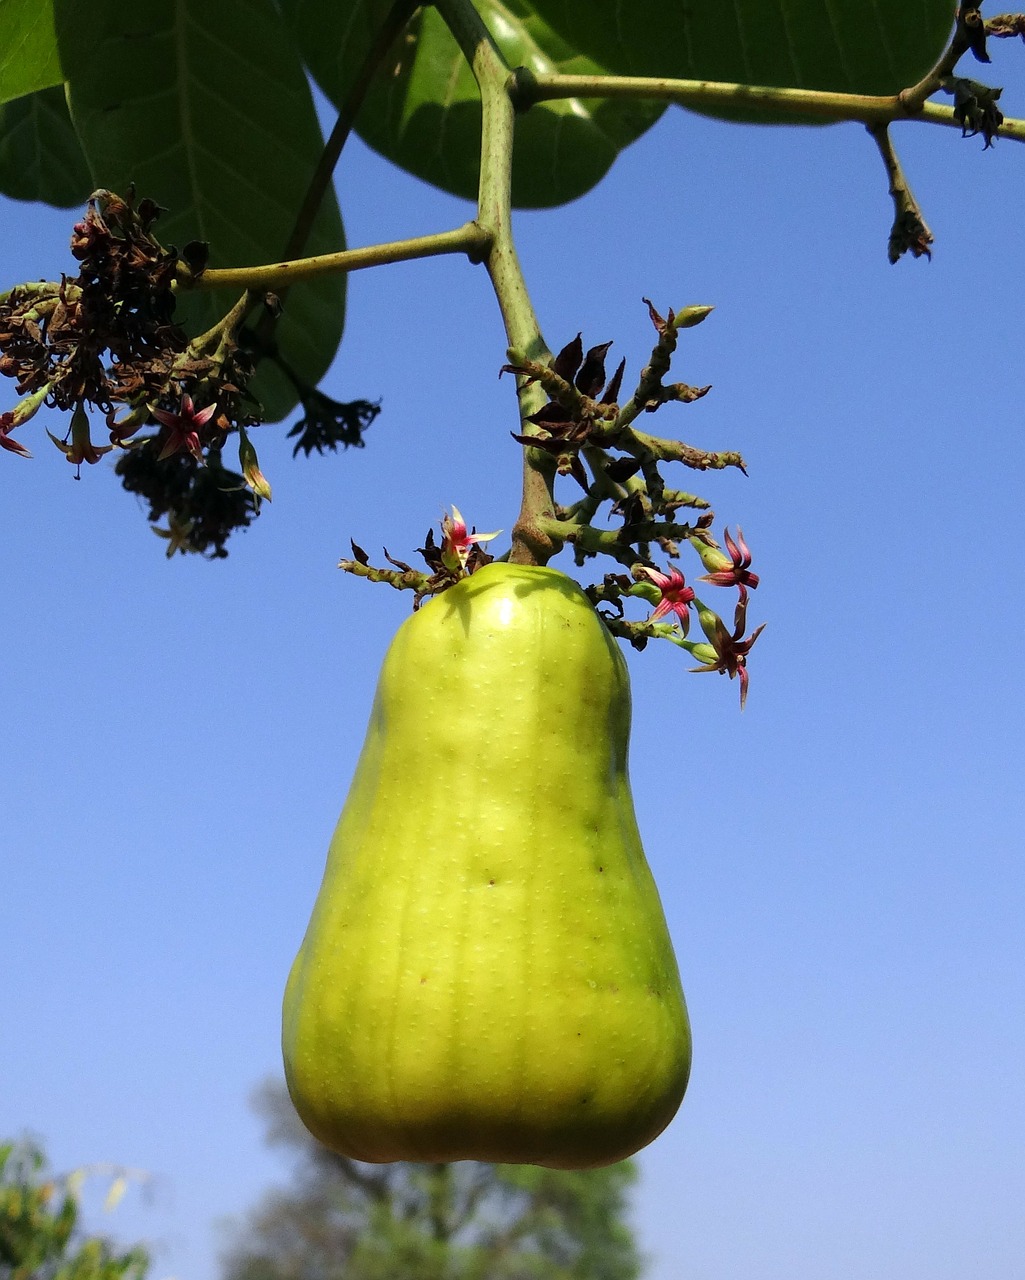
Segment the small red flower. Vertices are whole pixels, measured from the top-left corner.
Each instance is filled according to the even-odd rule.
[[[706,546],[698,549],[705,567],[714,570],[698,580],[719,586],[739,586],[741,599],[746,599],[747,588],[756,588],[760,580],[758,574],[750,572],[752,556],[738,525],[737,541],[732,538],[727,528],[724,532],[724,539],[729,555],[729,559],[720,552]]]
[[[466,524],[458,508],[453,505],[451,517],[447,513],[442,517],[441,528],[443,538],[441,551],[442,561],[449,570],[457,572],[465,568],[472,545],[495,539],[501,531],[478,534],[468,533]]]
[[[710,643],[689,646],[693,656],[704,664],[691,670],[697,672],[718,672],[740,680],[740,705],[743,710],[747,699],[749,679],[747,668],[747,656],[766,624],[761,624],[745,639],[747,601],[746,594],[738,603],[735,612],[735,626],[732,634],[728,633],[725,625],[715,613],[699,603],[699,621]]]
[[[216,412],[216,403],[212,403],[197,411],[189,394],[183,394],[178,412],[159,409],[150,409],[151,415],[171,432],[157,459],[161,461],[184,448],[198,460],[202,461],[202,447],[198,429],[208,424]]]
[[[666,575],[646,566],[639,566],[633,571],[648,580],[659,590],[661,597],[648,621],[657,621],[672,613],[678,618],[684,635],[688,633],[690,621],[690,605],[695,599],[694,589],[686,585],[684,575],[675,567],[671,567]]]

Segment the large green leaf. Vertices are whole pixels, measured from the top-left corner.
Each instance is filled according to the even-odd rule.
[[[0,106],[0,191],[14,199],[44,202],[61,208],[83,204],[93,188],[90,171],[69,116],[63,87],[59,85],[24,96]]]
[[[63,79],[55,34],[52,0],[0,0],[0,103],[7,102],[38,90],[60,84]]]
[[[318,79],[323,72],[324,83],[332,86],[332,100],[339,103],[357,79],[393,9],[393,0],[303,0],[277,0],[278,7],[306,61]]]
[[[358,132],[371,146],[410,172],[467,199],[476,197],[479,166],[481,114],[478,89],[468,65],[435,9],[426,7],[398,42],[376,78],[358,119]],[[517,119],[512,198],[521,207],[553,206],[578,197],[599,182],[619,152],[655,122],[663,109],[659,104],[575,99],[544,104]],[[283,0],[309,67],[323,90],[337,105],[344,98],[356,69],[355,51],[369,46],[353,36],[352,6],[339,5],[336,0]],[[595,73],[600,69],[552,31],[527,0],[478,0],[477,7],[511,66],[526,65],[536,72]]]
[[[251,265],[279,260],[323,143],[310,91],[299,57],[271,0],[149,0],[143,5],[114,0],[55,0],[58,36],[71,114],[90,166],[94,186],[123,192],[129,184],[170,211],[156,227],[162,241],[180,246],[194,238],[210,242],[210,267]],[[344,312],[344,278],[336,276],[292,287],[276,335],[283,356],[303,378],[314,384],[323,376],[341,338]],[[264,366],[254,388],[272,421],[285,415],[296,402],[295,392],[277,370]],[[336,201],[330,193],[306,249],[310,254],[343,248],[343,231]],[[184,299],[190,323],[204,327],[214,322],[236,298],[198,292]]]
[[[549,0],[531,0],[538,12],[561,35],[612,73],[672,77],[869,94],[892,94],[918,81],[938,59],[952,30],[955,5],[952,0],[728,0]],[[766,119],[761,115],[730,111],[731,118]]]

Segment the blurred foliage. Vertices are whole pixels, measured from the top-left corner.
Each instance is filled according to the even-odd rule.
[[[339,1156],[318,1144],[303,1128],[282,1085],[272,1081],[260,1090],[254,1104],[267,1123],[267,1142],[287,1149],[296,1159],[291,1186],[271,1191],[235,1229],[223,1260],[223,1280],[488,1280],[637,1280],[642,1262],[627,1220],[627,1192],[638,1176],[631,1160],[592,1171],[562,1171],[530,1166],[475,1163],[370,1165]]]
[[[33,1142],[0,1143],[0,1280],[144,1280],[150,1263],[147,1252],[139,1245],[121,1252],[105,1238],[86,1235],[81,1229],[78,1193],[86,1172],[81,1170],[60,1178],[48,1172],[44,1154]],[[123,1184],[123,1176],[115,1176],[107,1202],[115,1201]]]

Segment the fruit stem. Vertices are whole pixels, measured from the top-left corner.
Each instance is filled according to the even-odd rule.
[[[502,313],[509,346],[534,361],[548,364],[552,357],[542,335],[516,251],[511,222],[515,78],[471,0],[436,0],[436,9],[452,33],[471,68],[480,90],[482,107],[481,158],[477,224],[492,238],[484,262]],[[524,449],[522,505],[512,533],[511,563],[544,565],[562,545],[542,529],[539,521],[554,518],[554,468],[539,450]],[[526,419],[543,405],[547,399],[540,385],[518,378],[521,434],[537,435],[537,428]]]

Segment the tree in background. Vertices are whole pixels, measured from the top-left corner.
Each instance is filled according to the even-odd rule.
[[[60,1178],[47,1172],[45,1157],[37,1145],[27,1142],[0,1144],[0,1280],[144,1280],[150,1261],[145,1249],[137,1245],[122,1252],[104,1238],[85,1235],[81,1230],[78,1194],[86,1173],[84,1169]],[[106,1202],[112,1208],[125,1186],[124,1174],[114,1177]]]
[[[627,1220],[627,1192],[638,1176],[632,1161],[584,1172],[479,1163],[370,1165],[335,1155],[311,1138],[298,1120],[283,1086],[273,1081],[258,1091],[254,1106],[267,1122],[267,1142],[287,1149],[298,1157],[292,1186],[271,1192],[233,1231],[233,1239],[223,1256],[224,1280],[464,1280],[637,1280],[642,1262]]]

